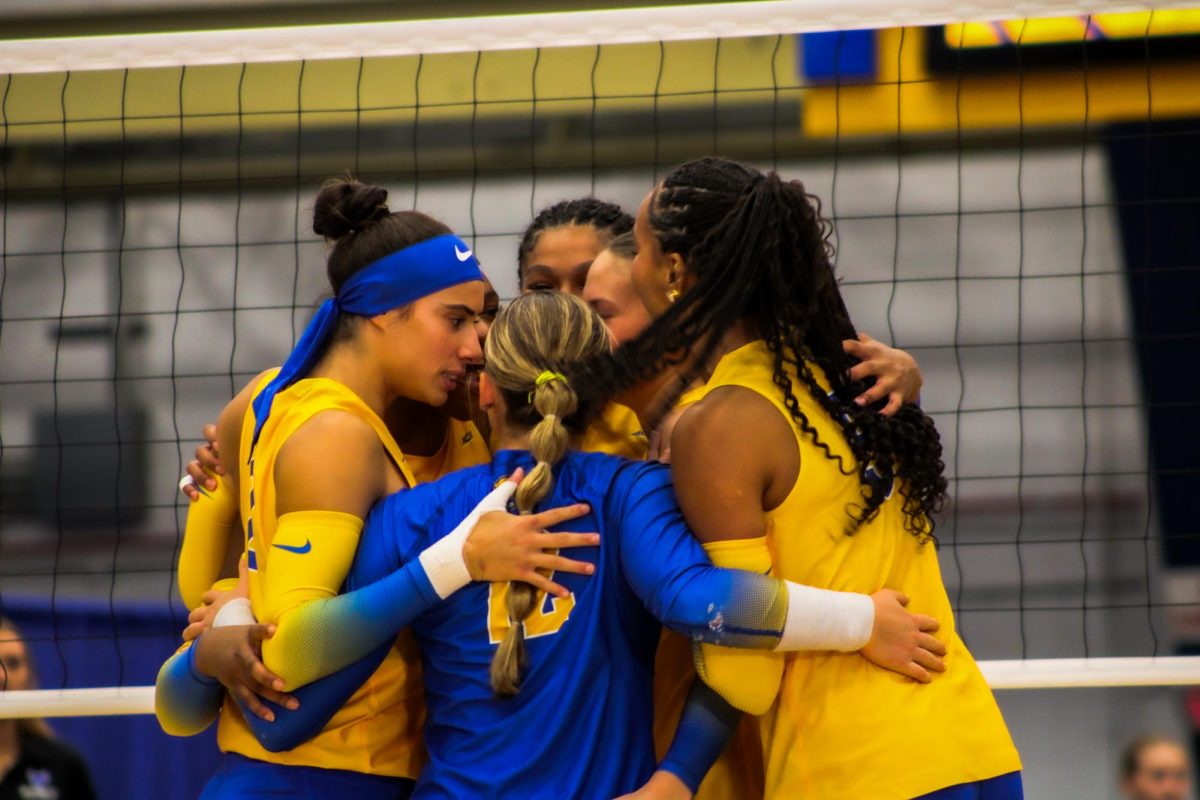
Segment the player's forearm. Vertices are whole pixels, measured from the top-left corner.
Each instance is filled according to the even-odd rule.
[[[366,656],[376,648],[394,639],[398,633],[441,599],[419,561],[414,560],[379,581],[352,592],[317,600],[311,600],[285,612],[278,620],[276,636],[263,643],[263,661],[265,666],[285,681],[286,691],[290,691],[341,670]]]
[[[217,716],[223,699],[223,689],[219,682],[198,672],[194,663],[194,648],[190,644],[175,654],[161,668],[156,681],[155,702],[155,714],[163,730],[172,736],[190,736],[201,732],[207,728]]]
[[[670,747],[659,767],[660,770],[670,772],[681,780],[693,794],[732,738],[741,717],[741,712],[729,704],[701,681],[694,681]]]
[[[262,701],[275,713],[275,721],[267,722],[243,707],[243,715],[259,743],[270,752],[279,752],[292,749],[319,733],[336,713],[378,668],[392,647],[390,639],[366,656],[340,670],[300,688],[292,693],[299,702],[298,709],[290,710],[265,700]]]
[[[202,604],[202,596],[220,578],[231,536],[238,524],[237,492],[222,478],[214,491],[203,490],[200,497],[189,506],[178,566],[178,581],[180,593],[187,608],[195,608]]]

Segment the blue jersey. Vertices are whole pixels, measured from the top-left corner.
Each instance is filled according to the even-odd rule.
[[[428,715],[424,735],[430,760],[420,776],[414,798],[503,797],[613,797],[640,787],[655,769],[651,726],[653,658],[660,632],[659,621],[704,641],[770,648],[778,641],[787,604],[782,583],[750,574],[714,568],[687,527],[674,496],[668,467],[601,454],[572,452],[555,469],[554,487],[540,509],[588,502],[593,512],[560,529],[601,534],[600,547],[572,549],[567,556],[596,564],[594,576],[559,575],[554,578],[572,592],[565,600],[540,594],[526,625],[527,659],[518,696],[498,699],[491,688],[488,667],[508,625],[503,584],[470,583],[413,621],[423,660]],[[492,464],[469,468],[381,500],[367,521],[346,589],[353,590],[386,577],[454,528],[499,479],[534,462],[527,452],[501,451]]]

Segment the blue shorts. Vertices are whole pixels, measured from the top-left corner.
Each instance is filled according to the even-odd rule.
[[[987,780],[948,787],[922,796],[913,800],[1023,800],[1023,790],[1020,772],[1013,772]]]
[[[352,798],[356,800],[408,800],[415,783],[409,779],[371,775],[349,771],[303,766],[287,766],[251,759],[236,753],[224,753],[215,775],[210,779],[199,800],[256,800],[260,798],[305,798],[309,800],[325,800],[329,798]]]

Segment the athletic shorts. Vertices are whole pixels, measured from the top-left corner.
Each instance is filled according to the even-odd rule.
[[[948,787],[922,796],[913,800],[1023,800],[1023,790],[1020,772],[1013,772],[987,780]]]
[[[224,753],[216,773],[207,784],[199,800],[257,800],[261,798],[303,798],[307,800],[408,800],[415,784],[411,779],[371,775],[349,771],[303,766],[287,766],[251,759],[236,753]]]

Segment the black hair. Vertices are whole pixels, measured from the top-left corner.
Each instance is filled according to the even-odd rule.
[[[648,206],[648,222],[664,252],[680,254],[696,283],[637,337],[611,355],[580,366],[573,377],[582,396],[591,392],[611,397],[635,383],[658,375],[667,365],[684,364],[675,389],[658,408],[660,416],[709,363],[725,332],[738,322],[747,322],[773,355],[773,378],[793,419],[811,441],[846,475],[858,474],[863,502],[847,507],[849,534],[876,515],[888,492],[874,490],[901,481],[906,529],[922,541],[932,538],[933,514],[942,508],[947,487],[939,435],[931,419],[916,406],[906,405],[890,419],[854,403],[867,384],[849,381],[848,372],[855,362],[843,352],[842,342],[857,335],[834,276],[829,223],[820,216],[820,202],[798,181],[787,181],[731,160],[709,157],[684,163],[658,185]],[[796,381],[842,430],[857,462],[853,470],[820,439],[795,396]],[[821,368],[834,391],[828,393],[814,377],[810,361]]]
[[[605,245],[615,237],[632,230],[634,218],[619,206],[593,197],[561,201],[542,209],[524,231],[518,247],[518,283],[522,282],[528,256],[536,246],[541,233],[546,230],[573,225],[593,227]]]
[[[350,177],[332,179],[323,184],[314,204],[312,229],[332,244],[327,260],[327,275],[334,294],[355,273],[392,252],[452,232],[445,224],[425,214],[415,211],[391,212],[386,203],[388,193],[385,188],[362,183]],[[356,323],[355,315],[343,314],[332,341],[340,341],[348,336]]]

